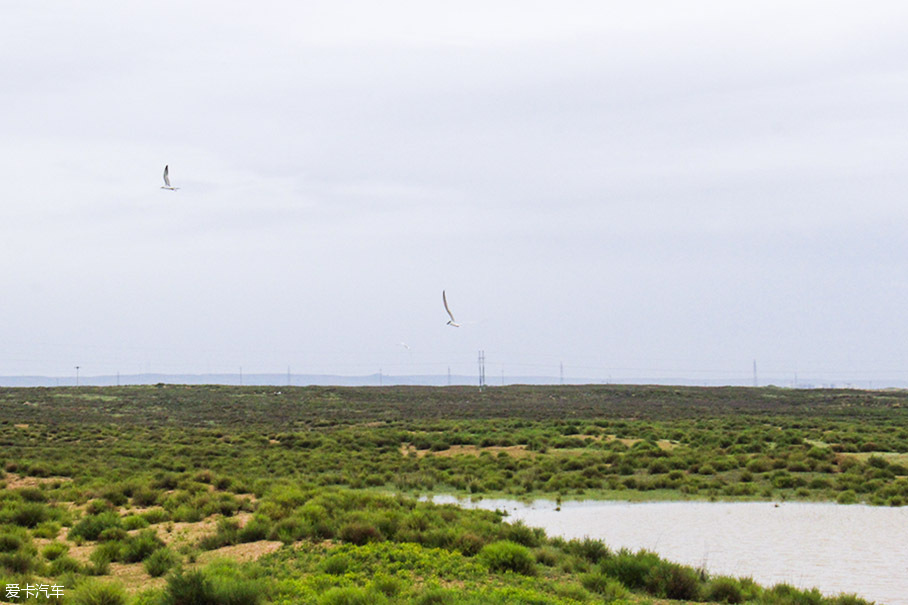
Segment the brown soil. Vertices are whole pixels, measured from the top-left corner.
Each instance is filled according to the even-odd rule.
[[[428,454],[441,457],[450,457],[458,455],[462,455],[479,456],[482,452],[487,452],[493,455],[503,452],[508,455],[517,458],[537,455],[537,453],[526,449],[525,445],[505,446],[493,446],[481,447],[473,445],[454,445],[445,450],[433,451],[428,449],[422,450],[418,450],[413,446],[409,444],[404,444],[401,448],[401,454],[406,455],[414,454],[418,457],[423,457]]]
[[[224,558],[230,559],[241,563],[245,562],[254,561],[263,556],[274,552],[280,548],[283,543],[279,541],[259,541],[228,546],[217,549],[200,553],[198,557],[198,565],[204,565],[214,560]]]
[[[908,466],[908,453],[882,452],[859,452],[855,453],[844,452],[836,454],[836,459],[839,460],[846,458],[853,458],[861,461],[865,461],[872,457],[877,457],[884,458],[888,463],[897,464]]]
[[[46,484],[57,482],[64,482],[71,481],[71,478],[59,476],[43,477],[20,476],[14,473],[7,473],[4,479],[6,482],[6,489],[15,489],[31,487],[35,487]]]

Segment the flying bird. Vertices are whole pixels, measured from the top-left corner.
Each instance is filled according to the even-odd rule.
[[[460,324],[456,323],[456,321],[447,303],[445,291],[443,289],[443,301],[445,309],[451,320],[445,324],[454,327],[460,327]]]
[[[169,165],[165,165],[165,168],[163,174],[163,178],[166,185],[160,188],[174,191],[179,190],[179,187],[172,187],[169,176]]]

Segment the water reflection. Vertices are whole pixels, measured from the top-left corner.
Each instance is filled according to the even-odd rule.
[[[826,594],[851,593],[888,605],[908,605],[908,508],[893,508],[815,503],[740,503],[672,502],[638,503],[612,502],[565,502],[557,512],[555,502],[542,500],[529,504],[508,500],[484,500],[473,503],[447,496],[434,496],[435,503],[455,502],[463,506],[507,510],[511,520],[523,520],[527,525],[544,528],[548,534],[572,538],[590,537],[603,540],[612,548],[649,549],[670,560],[708,569],[711,574],[749,576],[767,587],[783,581],[799,587],[817,587]]]

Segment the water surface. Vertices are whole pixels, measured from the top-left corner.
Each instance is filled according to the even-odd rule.
[[[850,593],[887,605],[908,605],[908,507],[896,508],[818,503],[714,502],[662,502],[640,503],[588,501],[563,503],[559,512],[554,502],[543,500],[528,504],[510,500],[484,500],[472,502],[447,496],[434,496],[433,502],[453,502],[468,507],[506,510],[510,520],[523,520],[527,525],[544,528],[547,534],[573,538],[589,537],[602,540],[611,548],[649,549],[672,561],[705,568],[712,574],[753,577],[760,585],[769,586],[782,582],[804,588],[817,587],[825,594]]]

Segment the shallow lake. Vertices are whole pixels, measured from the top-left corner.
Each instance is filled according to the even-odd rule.
[[[448,496],[435,496],[432,500],[438,503],[456,503],[464,507],[507,510],[510,520],[523,520],[528,526],[544,528],[547,534],[573,538],[589,537],[602,540],[613,550],[622,548],[651,550],[672,561],[705,568],[713,575],[749,576],[766,587],[782,582],[804,588],[817,587],[825,594],[854,593],[879,605],[908,605],[908,507],[896,508],[817,503],[715,502],[662,502],[640,503],[590,501],[563,503],[559,512],[554,502],[542,500],[527,504],[516,501],[491,499],[472,502]]]

